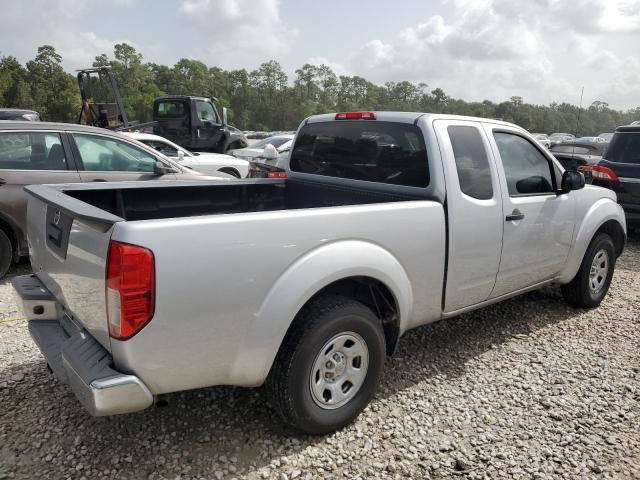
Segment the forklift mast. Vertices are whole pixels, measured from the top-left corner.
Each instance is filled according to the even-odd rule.
[[[151,127],[157,122],[141,123],[137,121],[129,121],[117,82],[110,67],[103,66],[78,70],[77,77],[82,103],[77,123],[120,131],[131,131]]]

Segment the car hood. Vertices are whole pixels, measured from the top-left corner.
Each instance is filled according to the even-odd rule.
[[[247,164],[247,161],[235,157],[230,155],[213,153],[203,152],[198,152],[198,155],[191,157],[185,157],[184,161],[193,160],[203,163],[209,162],[218,164],[223,163],[227,165],[233,165],[242,166]]]
[[[243,148],[245,149],[234,150],[233,153],[234,157],[239,158],[251,158],[258,157],[263,154],[264,149],[260,148]]]

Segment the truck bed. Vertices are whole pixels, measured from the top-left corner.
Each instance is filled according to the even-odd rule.
[[[124,183],[80,185],[74,184],[53,187],[66,195],[126,221],[145,220],[219,214],[228,214],[267,211],[394,202],[419,199],[418,195],[410,195],[403,193],[356,189],[345,186],[315,183],[298,180],[265,180],[256,179],[228,182],[167,182]],[[100,212],[93,210],[97,218],[104,217]],[[65,202],[59,202],[59,206],[65,208]],[[37,187],[29,187],[33,191],[38,192]]]
[[[323,286],[345,277],[379,278],[412,302],[401,305],[402,330],[440,317],[445,245],[444,209],[441,203],[412,193],[367,189],[307,181],[259,179],[238,181],[186,182],[135,182],[30,186],[28,208],[31,261],[37,277],[59,302],[63,315],[88,332],[112,356],[115,370],[139,377],[153,394],[220,384],[254,386],[262,383],[289,323],[303,302]],[[132,338],[122,341],[110,338],[106,314],[105,275],[109,246],[111,241],[142,246],[152,251],[155,261],[155,312],[150,323]],[[428,244],[432,254],[420,254]]]

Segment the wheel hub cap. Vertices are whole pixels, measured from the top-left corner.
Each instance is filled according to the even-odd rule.
[[[314,362],[310,375],[310,389],[314,402],[323,409],[336,409],[348,403],[357,393],[364,382],[367,373],[369,356],[366,344],[361,336],[353,332],[345,332],[335,336],[326,343],[319,352]]]
[[[595,255],[590,268],[589,282],[589,286],[592,293],[598,293],[603,287],[606,281],[609,267],[609,260],[607,252],[604,250],[599,250]]]

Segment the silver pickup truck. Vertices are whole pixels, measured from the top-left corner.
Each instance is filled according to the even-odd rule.
[[[14,285],[23,302],[31,334],[56,376],[69,385],[91,415],[114,415],[145,409],[166,393],[217,385],[256,386],[264,385],[275,410],[293,427],[308,433],[330,432],[352,421],[374,396],[387,353],[392,354],[401,335],[409,329],[467,312],[549,284],[558,284],[568,303],[585,309],[598,306],[608,291],[616,260],[626,244],[625,218],[613,192],[585,184],[581,173],[566,171],[525,130],[507,123],[483,119],[414,113],[350,112],[310,117],[300,125],[289,162],[288,179],[262,179],[225,182],[143,182],[29,186],[28,234],[33,275],[15,278]]]

